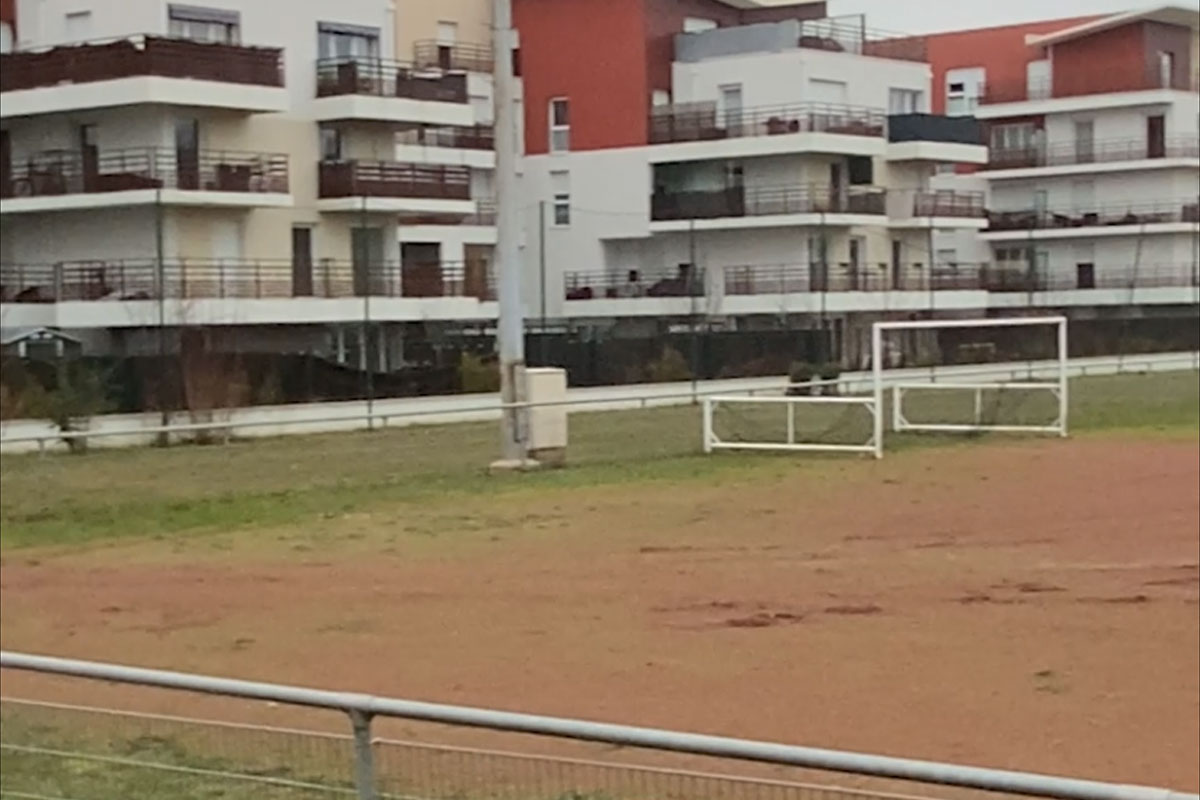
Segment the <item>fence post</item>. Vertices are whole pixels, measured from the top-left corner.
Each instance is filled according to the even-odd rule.
[[[371,716],[359,710],[350,710],[349,714],[352,724],[354,740],[354,777],[358,800],[376,800],[371,733]]]

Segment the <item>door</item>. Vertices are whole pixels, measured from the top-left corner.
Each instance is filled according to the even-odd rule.
[[[354,291],[356,296],[365,296],[369,293],[374,294],[382,294],[384,240],[382,228],[352,228],[352,264]]]
[[[464,283],[463,292],[464,296],[475,297],[482,300],[492,299],[493,295],[490,285],[491,264],[494,250],[493,245],[464,244]]]
[[[96,142],[96,125],[86,124],[78,126],[78,137],[82,178],[85,192],[92,192],[97,190],[99,170],[98,159],[98,148]]]
[[[1077,263],[1076,268],[1076,284],[1078,289],[1090,289],[1095,288],[1095,272],[1093,263]]]
[[[438,66],[445,71],[453,68],[453,55],[457,37],[457,23],[441,21],[437,26],[437,48]]]
[[[406,242],[401,245],[401,267],[402,295],[408,297],[439,297],[445,294],[443,282],[440,248],[440,243]]]
[[[742,84],[732,84],[720,87],[720,100],[724,126],[730,135],[740,135],[742,123],[743,106],[742,99]]]
[[[292,231],[292,294],[297,297],[304,296],[311,296],[313,292],[312,229],[306,226],[293,226]]]
[[[1076,163],[1090,163],[1094,161],[1094,123],[1090,120],[1078,121],[1074,122],[1075,134],[1075,143]]]
[[[809,269],[809,282],[811,291],[826,291],[828,287],[827,241],[824,236],[813,236],[808,239]]]
[[[1161,158],[1165,156],[1165,117],[1161,115],[1152,115],[1147,117],[1147,158]]]
[[[1073,181],[1071,187],[1072,211],[1090,213],[1094,212],[1096,204],[1095,197],[1095,184],[1093,180],[1087,179]]]
[[[1173,88],[1174,84],[1174,65],[1175,61],[1173,52],[1158,51],[1159,83],[1159,88]]]
[[[12,161],[10,136],[8,130],[0,128],[0,196],[9,197],[13,196],[12,175]]]
[[[177,189],[200,189],[199,126],[196,119],[181,119],[175,123],[175,150],[177,181]]]
[[[843,211],[845,208],[845,176],[842,164],[838,162],[830,164],[830,177],[829,200],[827,211]]]
[[[891,248],[891,280],[892,288],[897,289],[903,289],[903,246],[901,240],[893,240]]]
[[[853,290],[864,288],[861,284],[863,276],[862,270],[865,247],[865,241],[863,237],[855,236],[848,240],[848,272],[849,288]]]

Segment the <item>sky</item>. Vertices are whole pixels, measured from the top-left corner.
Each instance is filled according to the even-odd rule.
[[[866,14],[868,28],[914,34],[957,29],[997,26],[1038,20],[1111,13],[1169,4],[1200,10],[1200,0],[1043,0],[827,0],[829,15]]]

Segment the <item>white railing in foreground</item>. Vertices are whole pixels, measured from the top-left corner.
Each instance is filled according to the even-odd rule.
[[[241,408],[212,412],[229,415],[227,419],[211,422],[162,425],[137,423],[158,415],[122,415],[94,417],[88,431],[59,432],[51,423],[38,420],[15,420],[0,424],[0,453],[41,451],[71,439],[99,440],[109,446],[147,446],[162,434],[185,442],[187,434],[210,433],[225,441],[236,435],[249,438],[310,433],[342,432],[381,427],[487,421],[499,419],[502,408],[497,395],[463,395],[379,400],[369,411],[365,402]],[[790,386],[784,377],[703,381],[665,384],[575,388],[569,391],[568,399],[551,405],[568,407],[572,411],[607,411],[694,404],[705,396],[779,394]],[[1050,360],[974,365],[889,369],[888,383],[918,380],[955,380],[974,377],[1015,380],[1055,374],[1058,365]],[[1068,373],[1075,376],[1200,369],[1200,352],[1167,353],[1079,358],[1068,362]],[[836,385],[841,395],[872,391],[872,373],[868,370],[843,373],[837,380],[810,382],[809,386]],[[354,409],[349,413],[304,415],[313,408]]]
[[[1126,785],[875,755],[571,719],[440,704],[215,677],[5,651],[0,651],[0,667],[41,673],[341,711],[349,715],[354,733],[355,782],[360,800],[376,800],[371,728],[372,717],[381,716],[446,724],[732,759],[1033,796],[1085,800],[1200,800],[1200,796],[1159,788]]]

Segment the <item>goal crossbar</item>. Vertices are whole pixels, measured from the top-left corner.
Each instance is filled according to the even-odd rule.
[[[1068,401],[1067,370],[1067,320],[1065,316],[1050,316],[949,320],[913,320],[877,322],[872,325],[872,378],[875,400],[878,408],[883,409],[886,386],[892,389],[891,427],[895,431],[916,431],[962,433],[988,431],[1006,433],[1050,433],[1065,437],[1067,433]],[[1006,328],[1028,326],[1054,327],[1056,333],[1056,380],[1044,382],[984,382],[932,381],[920,383],[909,380],[889,383],[884,376],[884,334],[889,331],[964,328]],[[1058,407],[1056,419],[1047,425],[993,424],[983,422],[983,392],[992,390],[1049,391],[1056,397]],[[974,391],[973,423],[913,423],[904,418],[903,397],[906,392],[923,390]],[[874,440],[882,447],[884,432],[884,413],[875,414]]]
[[[711,396],[703,398],[703,447],[706,454],[718,449],[770,451],[870,453],[877,458],[882,458],[882,440],[875,437],[863,444],[841,444],[797,441],[795,411],[797,406],[858,406],[864,408],[873,420],[877,420],[882,410],[873,396],[730,396]],[[714,411],[722,403],[731,404],[783,405],[787,407],[786,420],[786,442],[758,442],[724,441],[716,433],[713,422]]]

